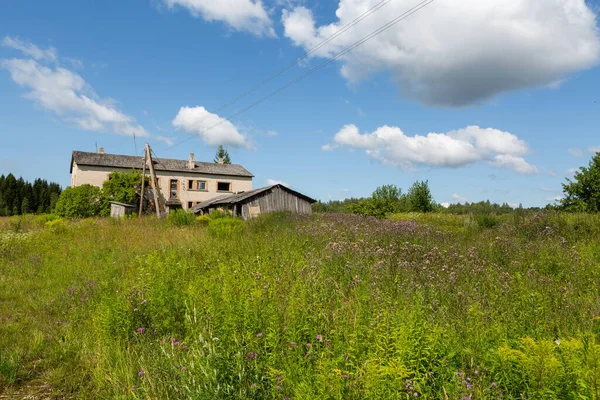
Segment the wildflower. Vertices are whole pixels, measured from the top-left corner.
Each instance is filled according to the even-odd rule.
[[[414,392],[413,395],[415,398],[419,397],[419,396],[418,392]]]
[[[140,304],[143,305],[148,301],[144,299],[144,300],[141,301]]]
[[[497,386],[497,385],[494,381],[492,384],[492,388],[496,388]]]
[[[323,340],[323,339],[322,335],[318,334],[320,335],[316,335],[316,339],[322,342]]]
[[[144,372],[141,370],[138,371],[138,376],[141,377],[144,375]]]
[[[475,375],[479,375],[479,370],[475,370],[474,373]]]
[[[257,338],[262,338],[263,337],[263,333],[259,333],[255,336],[257,336]]]
[[[251,359],[253,359],[257,358],[257,353],[253,352],[249,352],[251,353],[247,353],[247,357]]]
[[[289,341],[289,345],[292,347],[295,347],[296,345],[296,343],[292,341],[290,343]]]
[[[343,378],[347,380],[348,379],[350,378],[348,374],[344,374],[343,377]]]
[[[560,345],[561,344],[560,340],[556,339],[558,340],[556,340],[553,342],[557,345]]]
[[[143,333],[146,329],[147,328],[141,327],[137,329],[138,334],[139,333]]]
[[[468,389],[472,389],[473,387],[474,386],[470,383],[466,383],[467,390]]]
[[[254,382],[251,386],[251,388],[256,389],[257,388],[257,384],[255,383]]]
[[[180,343],[176,338],[172,338],[171,340],[172,344],[176,346],[180,345]]]
[[[131,389],[134,390],[138,387],[136,385],[132,385]]]
[[[462,374],[459,372],[455,372],[455,376],[458,377],[460,377]]]
[[[311,343],[307,343],[306,346],[307,347],[311,348],[310,347],[312,346]]]
[[[184,350],[188,349],[188,346],[184,345],[180,347],[182,348],[180,349]]]
[[[133,308],[135,309],[132,311],[137,312],[139,311],[138,308]]]
[[[181,371],[187,371],[187,367],[185,366],[184,365],[181,369],[183,370]]]
[[[49,302],[54,303],[55,301],[55,299],[51,299],[51,301]]]

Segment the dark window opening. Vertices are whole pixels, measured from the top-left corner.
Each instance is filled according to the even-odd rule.
[[[178,189],[177,184],[178,186],[178,181],[176,180],[170,180],[170,198],[177,198],[178,196]]]
[[[188,188],[189,190],[193,190],[194,182],[193,180],[189,180],[188,183]]]
[[[192,208],[193,206],[193,202],[188,202],[188,209]]]
[[[217,190],[220,191],[227,191],[227,192],[231,191],[231,183],[227,182],[218,182],[217,185]]]

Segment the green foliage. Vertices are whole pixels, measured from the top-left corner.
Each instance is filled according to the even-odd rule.
[[[429,188],[428,181],[416,181],[411,187],[408,192],[407,197],[411,212],[432,212],[435,208],[435,204]]]
[[[181,209],[177,209],[169,212],[167,217],[168,221],[177,226],[183,226],[193,224],[196,219],[195,214]]]
[[[203,226],[208,226],[211,220],[211,217],[208,215],[201,215],[196,218],[196,223]]]
[[[231,164],[231,160],[228,151],[221,145],[220,145],[217,150],[214,160],[214,163],[218,163],[220,158],[221,159],[222,159],[224,164]]]
[[[153,218],[113,221],[99,218],[80,221],[59,220],[50,215],[43,226],[40,215],[0,219],[0,397],[224,399],[481,399],[597,399],[600,370],[600,320],[597,284],[600,279],[600,215],[551,212],[492,215],[489,223],[481,214],[394,213],[388,220],[341,213],[307,216],[281,213],[261,216],[247,223],[224,215],[202,216],[210,228],[202,229],[195,224],[179,226]]]
[[[13,174],[0,175],[0,216],[7,216],[31,213],[40,213],[50,212],[54,207],[56,200],[61,193],[61,189],[59,185],[55,183],[49,183],[45,180],[37,179],[32,183],[25,181],[21,178],[17,179]]]
[[[575,174],[573,180],[567,178],[567,183],[562,185],[565,197],[561,202],[561,208],[567,211],[580,212],[600,212],[600,153],[596,153],[587,167],[581,167]]]
[[[110,216],[110,206],[109,202],[111,201],[134,205],[139,204],[142,176],[140,172],[136,170],[133,170],[128,172],[121,172],[115,171],[109,174],[108,179],[103,182],[102,191],[102,205],[101,216]],[[146,178],[146,185],[148,182],[148,178]]]
[[[213,219],[209,222],[208,227],[209,233],[216,237],[227,238],[237,235],[243,232],[244,227],[244,223],[241,219],[237,218],[227,217],[222,217]]]
[[[55,212],[58,216],[69,218],[86,218],[100,215],[103,204],[101,190],[97,187],[87,184],[75,187],[69,187],[63,191],[57,202]]]

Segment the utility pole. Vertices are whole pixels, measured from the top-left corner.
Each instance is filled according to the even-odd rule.
[[[144,152],[143,169],[142,176],[141,191],[140,196],[139,217],[141,217],[143,209],[143,206],[145,194],[144,192],[146,167],[147,161],[147,149],[145,149]]]
[[[153,187],[153,192],[155,204],[156,212],[158,218],[162,218],[161,210],[162,206],[160,202],[160,194],[158,186],[158,182],[155,171],[152,156],[150,147],[148,143],[146,143],[146,147],[145,149],[148,161],[149,161],[149,166]]]

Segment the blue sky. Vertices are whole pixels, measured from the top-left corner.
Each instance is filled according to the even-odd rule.
[[[30,180],[40,177],[68,186],[71,150],[95,151],[96,143],[110,153],[135,154],[134,131],[139,152],[147,140],[159,157],[186,159],[194,151],[197,160],[212,160],[218,143],[226,144],[235,163],[242,164],[255,175],[255,188],[274,180],[285,182],[298,190],[321,200],[368,196],[380,184],[396,184],[405,190],[416,180],[428,179],[435,198],[439,203],[486,200],[541,207],[560,194],[561,184],[574,168],[587,164],[600,143],[600,43],[597,20],[599,3],[580,0],[550,0],[538,3],[515,0],[437,0],[363,45],[263,103],[235,117],[229,116],[348,47],[420,1],[393,0],[271,82],[217,114],[219,107],[300,56],[383,0],[338,0],[329,2],[281,0],[232,0],[228,3],[216,0],[157,0],[130,2],[107,2],[7,0],[0,3],[0,173],[12,173]]]

